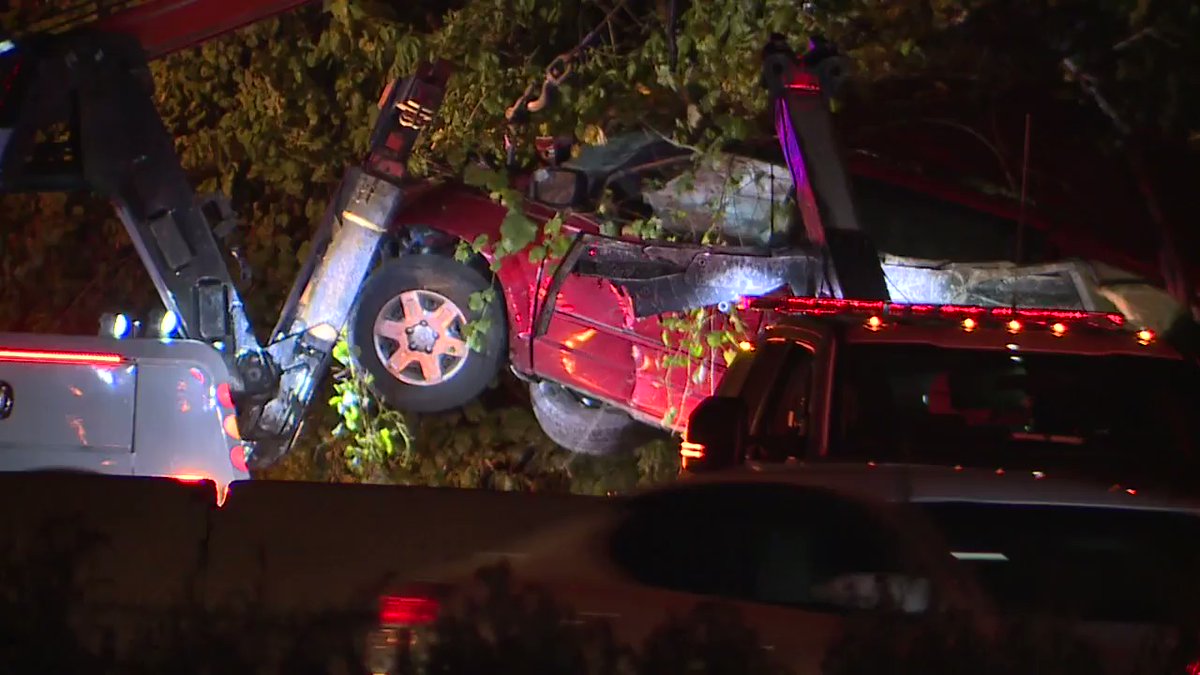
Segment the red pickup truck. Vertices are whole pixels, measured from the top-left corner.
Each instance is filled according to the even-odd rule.
[[[984,467],[1000,472],[1021,470],[1039,475],[1062,473],[1100,473],[1119,489],[1136,493],[1143,479],[1156,482],[1195,474],[1200,465],[1200,428],[1194,413],[1200,406],[1200,365],[1193,346],[1175,344],[1151,330],[1127,325],[1122,315],[1051,310],[920,305],[803,298],[754,301],[762,308],[778,312],[753,349],[738,356],[715,396],[695,407],[680,451],[689,469],[706,470],[753,461],[912,463]]]

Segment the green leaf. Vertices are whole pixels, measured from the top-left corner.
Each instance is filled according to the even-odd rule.
[[[339,340],[335,345],[332,352],[332,356],[340,363],[345,366],[351,365],[351,359],[349,346],[347,342],[343,340]]]
[[[461,263],[466,263],[471,258],[472,252],[472,247],[466,241],[459,240],[456,245],[454,256],[454,261]]]
[[[483,188],[491,192],[502,190],[508,185],[508,178],[504,172],[494,170],[474,164],[468,164],[464,169],[462,181],[470,186]]]
[[[569,251],[573,243],[572,239],[565,236],[559,236],[550,241],[550,256],[557,259],[563,258]]]
[[[668,409],[663,418],[663,424],[667,426],[672,425],[679,414],[679,409],[673,406]]]
[[[468,299],[469,310],[474,314],[480,313],[487,307],[488,299],[484,291],[476,291],[471,294]]]
[[[522,250],[534,241],[537,236],[538,230],[536,223],[519,211],[510,210],[501,223],[500,232],[502,239],[503,246],[506,252],[516,252]]]

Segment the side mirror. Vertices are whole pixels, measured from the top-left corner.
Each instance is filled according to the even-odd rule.
[[[585,173],[576,169],[564,167],[546,167],[535,172],[530,187],[530,198],[551,207],[558,208],[565,208],[578,205],[586,201],[588,181]]]
[[[712,471],[738,466],[745,461],[745,446],[748,434],[748,415],[745,404],[740,398],[714,397],[705,398],[693,411],[689,419],[681,449],[684,468],[691,471]]]

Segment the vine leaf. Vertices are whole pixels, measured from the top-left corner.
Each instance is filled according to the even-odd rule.
[[[501,241],[497,249],[502,249],[505,255],[518,252],[524,249],[534,241],[538,234],[538,228],[535,222],[522,213],[510,207],[510,211],[503,220],[500,227]]]
[[[485,189],[491,193],[505,189],[509,183],[506,173],[475,164],[469,164],[464,168],[462,180],[466,185]]]

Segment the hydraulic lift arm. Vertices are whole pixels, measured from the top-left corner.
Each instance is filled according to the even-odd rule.
[[[211,222],[192,190],[176,154],[173,140],[155,109],[151,77],[139,43],[134,38],[117,34],[87,31],[53,35],[38,35],[16,42],[3,57],[9,86],[0,108],[0,191],[91,191],[111,199],[168,309],[177,314],[183,334],[222,347],[257,349],[257,344],[212,229],[220,223]]]
[[[859,223],[851,192],[849,176],[829,111],[828,92],[839,84],[846,68],[845,63],[829,45],[813,39],[804,55],[797,57],[782,36],[774,35],[763,51],[763,83],[773,99],[777,135],[795,185],[797,202],[809,243],[826,247],[833,268],[827,272],[837,296],[889,300],[887,286],[878,252]]]
[[[334,346],[356,300],[358,292],[375,261],[378,245],[395,215],[423,183],[407,181],[407,162],[418,136],[440,108],[450,73],[448,63],[421,66],[416,75],[391,83],[381,102],[381,112],[372,134],[370,148],[362,164],[347,171],[336,197],[318,230],[309,262],[305,265],[282,312],[267,352],[279,369],[278,385],[260,393],[269,397],[251,413],[252,440],[256,441],[256,463],[268,463],[285,453],[301,429],[314,389],[327,369]]]
[[[296,5],[296,0],[180,0],[150,1],[122,12],[95,18],[81,28],[68,21],[58,29],[0,43],[0,191],[91,191],[111,199],[167,309],[177,314],[181,336],[204,341],[220,352],[238,378],[237,400],[242,432],[252,450],[251,463],[262,466],[281,456],[294,441],[315,388],[327,368],[332,349],[374,259],[381,237],[413,185],[406,180],[406,164],[417,137],[440,105],[449,73],[446,63],[427,67],[389,87],[364,162],[348,172],[318,231],[312,255],[296,282],[275,331],[265,347],[256,338],[214,232],[231,228],[234,216],[220,198],[196,199],[174,149],[174,141],[155,109],[148,58],[199,42]]]

